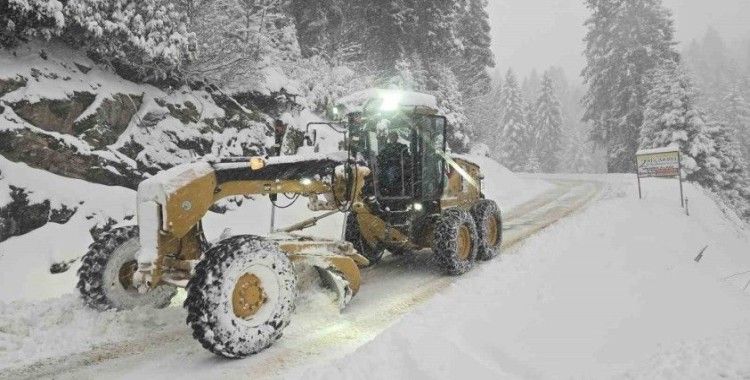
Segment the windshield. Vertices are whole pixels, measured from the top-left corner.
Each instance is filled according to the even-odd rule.
[[[444,122],[442,118],[429,115],[397,114],[373,118],[366,121],[363,127],[363,137],[360,145],[372,168],[376,194],[380,198],[413,199],[420,197],[430,199],[436,199],[440,197],[443,181]]]

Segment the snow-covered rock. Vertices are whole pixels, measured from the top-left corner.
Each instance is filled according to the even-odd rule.
[[[284,77],[280,74],[274,80],[274,87],[231,96],[212,85],[195,85],[164,89],[123,79],[106,66],[95,63],[83,53],[60,43],[33,41],[10,50],[0,50],[0,157],[62,176],[110,186],[122,186],[135,189],[141,181],[162,170],[209,155],[215,157],[261,155],[272,143],[270,123],[283,114],[287,120],[298,121],[299,107],[286,91],[282,94],[273,92],[283,87]],[[76,203],[66,203],[62,206],[50,204],[49,199],[66,196],[57,189],[42,186],[35,188],[18,187],[16,174],[11,178],[5,173],[8,183],[0,188],[0,240],[30,231],[50,221],[65,222],[77,208]],[[39,190],[45,190],[50,196],[37,202],[33,199]],[[290,129],[303,127],[292,125]]]

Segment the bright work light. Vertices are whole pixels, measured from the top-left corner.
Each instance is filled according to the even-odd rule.
[[[403,96],[402,92],[394,91],[386,91],[381,94],[382,100],[380,111],[394,111],[398,109],[401,100]]]

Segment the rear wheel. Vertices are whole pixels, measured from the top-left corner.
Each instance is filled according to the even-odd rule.
[[[358,252],[369,260],[370,265],[378,263],[382,258],[386,248],[378,246],[373,247],[366,241],[362,235],[356,213],[348,213],[346,221],[345,240],[353,244],[354,247]]]
[[[502,241],[502,224],[501,211],[495,202],[491,200],[480,200],[472,207],[471,212],[477,227],[478,239],[478,249],[477,258],[480,260],[490,260],[497,256],[500,252],[500,248]]]
[[[188,312],[187,323],[193,330],[193,336],[208,350],[218,355],[231,358],[239,358],[262,351],[281,337],[285,327],[289,324],[297,292],[297,280],[292,263],[276,244],[254,236],[236,236],[218,243],[205,254],[205,258],[196,266],[196,270],[187,287],[187,296],[184,305]]]
[[[445,210],[434,226],[433,247],[433,251],[441,267],[450,275],[457,275],[462,274],[468,271],[473,267],[477,254],[478,239],[475,224],[471,216],[467,211],[458,209]]]
[[[119,310],[130,309],[137,307],[153,307],[157,308],[166,307],[176,292],[176,288],[168,285],[161,285],[145,293],[139,293],[132,285],[133,275],[137,269],[136,255],[140,248],[138,236],[139,231],[137,226],[130,226],[115,229],[107,233],[102,234],[89,248],[87,254],[83,256],[81,266],[78,271],[79,280],[77,286],[85,303],[95,309],[100,310],[115,309]]]

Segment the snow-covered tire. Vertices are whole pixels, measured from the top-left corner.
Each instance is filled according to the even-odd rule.
[[[370,265],[380,262],[386,249],[381,246],[372,247],[364,238],[361,233],[356,213],[349,213],[346,219],[345,240],[353,244],[354,247],[358,252],[369,260]]]
[[[124,310],[139,307],[152,307],[159,308],[166,307],[176,292],[176,288],[168,285],[161,285],[145,293],[140,293],[130,285],[132,274],[137,267],[136,255],[140,247],[138,236],[139,231],[137,226],[127,226],[102,234],[95,242],[90,245],[87,253],[83,256],[80,267],[77,273],[79,278],[77,286],[85,303],[95,309],[101,311],[111,309]]]
[[[450,209],[444,211],[436,223],[434,229],[432,246],[433,252],[436,257],[439,264],[447,274],[454,275],[459,275],[467,272],[472,268],[476,260],[478,241],[477,233],[474,221],[469,212],[461,209]]]
[[[477,227],[478,239],[478,246],[477,259],[486,261],[495,258],[500,252],[500,247],[502,243],[502,222],[501,211],[493,200],[479,200],[471,209],[471,213]]]
[[[290,322],[297,294],[297,280],[293,265],[285,253],[281,251],[277,244],[255,236],[236,236],[221,241],[206,252],[204,259],[196,266],[195,274],[188,283],[187,296],[184,305],[188,312],[187,323],[193,330],[193,337],[199,341],[203,347],[215,354],[230,358],[240,358],[263,351],[281,337],[284,329]],[[244,293],[248,278],[254,278],[248,293]],[[250,299],[257,301],[251,304]]]

